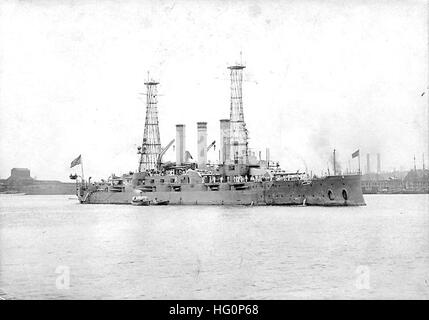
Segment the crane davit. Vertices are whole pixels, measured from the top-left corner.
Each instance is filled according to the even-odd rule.
[[[164,155],[173,144],[175,141],[175,139],[172,139],[167,145],[167,146],[163,148],[158,156],[157,161],[157,166],[158,170],[161,170],[162,160],[163,155]]]

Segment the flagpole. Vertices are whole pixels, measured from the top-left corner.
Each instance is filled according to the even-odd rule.
[[[82,156],[80,160],[81,170],[81,174],[82,182],[84,182],[84,174],[83,165]]]
[[[334,175],[336,175],[336,163],[335,154],[336,150],[334,148],[333,155],[333,163],[334,171]]]

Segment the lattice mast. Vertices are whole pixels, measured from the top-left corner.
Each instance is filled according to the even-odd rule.
[[[146,86],[146,116],[145,123],[143,140],[140,152],[140,158],[138,171],[141,172],[149,170],[157,170],[157,160],[161,150],[157,103],[157,85],[160,83],[148,79],[148,81],[144,83]]]
[[[231,98],[230,121],[230,156],[234,163],[248,163],[248,134],[244,120],[242,93],[243,69],[246,67],[240,63],[229,67],[231,79]]]

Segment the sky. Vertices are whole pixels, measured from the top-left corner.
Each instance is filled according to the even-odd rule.
[[[244,117],[249,131],[249,146],[256,152],[270,148],[270,159],[277,160],[287,171],[306,170],[320,173],[329,167],[334,147],[340,167],[345,170],[354,151],[360,150],[362,171],[366,169],[366,154],[371,153],[372,170],[376,168],[376,152],[381,154],[382,171],[413,168],[413,155],[421,168],[423,152],[429,168],[428,125],[428,6],[426,1],[227,1],[107,1],[34,1],[0,0],[0,178],[7,178],[12,167],[29,167],[34,178],[67,181],[70,173],[79,172],[78,166],[70,170],[70,162],[81,153],[85,175],[96,179],[135,170],[138,164],[137,146],[142,142],[145,117],[145,82],[148,73],[159,82],[159,117],[162,146],[175,138],[175,124],[186,124],[186,149],[196,156],[197,140],[197,121],[208,121],[208,141],[219,140],[219,119],[229,118],[230,98],[229,65],[242,61],[245,65],[243,88]],[[219,156],[218,149],[209,152],[208,158],[213,161]],[[176,160],[172,147],[163,160]],[[358,167],[357,158],[349,162],[354,171]]]

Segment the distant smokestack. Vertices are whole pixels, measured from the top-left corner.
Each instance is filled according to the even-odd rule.
[[[197,157],[198,165],[199,168],[205,168],[207,163],[207,122],[197,122],[197,143],[198,153]]]
[[[366,156],[367,160],[367,174],[370,174],[371,173],[370,164],[370,155],[368,152]]]
[[[377,174],[380,174],[381,172],[381,164],[380,155],[381,154],[377,153]]]
[[[224,163],[229,161],[230,159],[230,120],[228,119],[223,119],[221,120],[220,121],[220,156],[220,163]]]
[[[267,167],[269,166],[270,156],[270,149],[268,148],[266,148],[266,155]]]
[[[181,124],[177,124],[179,125],[176,125],[176,165],[183,165],[185,161],[184,162],[185,150],[185,125]]]

